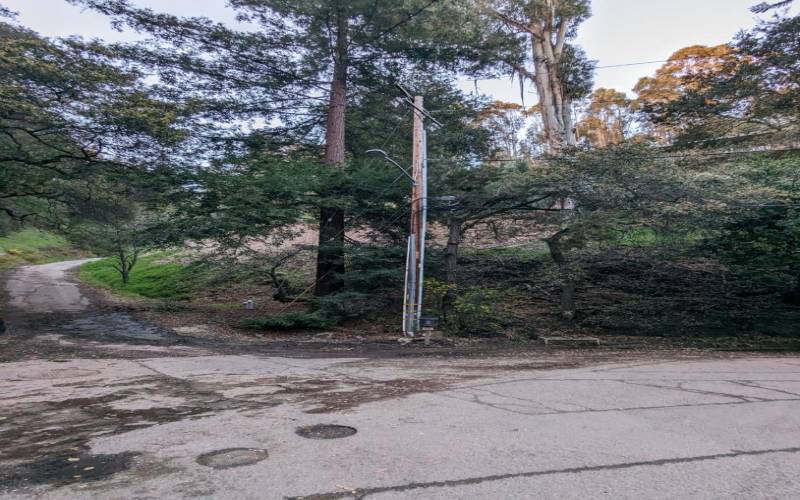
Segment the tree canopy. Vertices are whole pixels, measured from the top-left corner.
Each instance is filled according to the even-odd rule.
[[[238,22],[226,24],[199,17],[180,17],[141,7],[129,0],[67,0],[106,15],[115,27],[139,32],[139,42],[117,44],[79,38],[47,39],[21,26],[6,8],[0,14],[0,91],[0,228],[25,221],[47,224],[115,257],[124,283],[141,253],[154,247],[192,248],[202,259],[233,270],[250,265],[288,306],[309,301],[312,315],[266,320],[262,325],[320,325],[396,309],[409,216],[410,180],[393,166],[367,155],[366,150],[382,149],[404,169],[411,161],[413,111],[398,84],[425,98],[425,109],[443,126],[428,131],[430,250],[427,259],[439,306],[454,330],[509,325],[492,315],[504,293],[552,306],[535,320],[582,326],[605,308],[586,304],[613,259],[623,288],[651,287],[653,279],[630,286],[626,266],[663,264],[663,269],[692,265],[730,285],[715,304],[741,305],[748,293],[792,307],[799,295],[797,142],[800,113],[800,21],[781,10],[788,2],[760,4],[754,10],[775,14],[722,46],[691,45],[675,52],[653,75],[640,79],[630,96],[622,89],[594,88],[595,63],[575,41],[579,27],[592,14],[589,0],[301,0],[230,0]],[[460,90],[464,79],[501,76],[536,87],[536,103],[515,104]],[[509,270],[508,255],[519,265]]]
[[[0,209],[13,218],[43,216],[54,204],[69,206],[76,193],[75,184],[97,178],[114,176],[129,181],[131,172],[156,172],[168,150],[176,151],[187,139],[187,130],[182,126],[186,112],[181,106],[154,96],[140,83],[140,75],[122,70],[86,53],[70,41],[51,41],[15,24],[0,23],[0,166]]]

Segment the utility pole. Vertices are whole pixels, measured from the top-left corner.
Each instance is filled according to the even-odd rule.
[[[423,96],[412,96],[401,84],[396,85],[407,96],[402,100],[414,110],[413,129],[413,152],[411,173],[393,159],[382,149],[369,149],[366,154],[380,157],[397,167],[412,182],[410,229],[407,245],[402,329],[405,336],[414,337],[420,330],[422,315],[424,280],[425,245],[427,226],[428,196],[428,182],[427,135],[425,125],[426,119],[437,127],[442,127],[441,123],[425,110]]]
[[[424,275],[425,244],[427,225],[427,207],[428,203],[427,188],[427,144],[424,120],[428,114],[424,110],[424,101],[422,96],[415,96],[413,102],[414,117],[413,122],[413,150],[411,176],[413,180],[411,199],[410,236],[409,234],[406,264],[403,325],[404,334],[413,337],[420,329],[420,322],[422,311]]]

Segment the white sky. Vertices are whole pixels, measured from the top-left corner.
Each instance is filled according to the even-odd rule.
[[[591,59],[598,60],[600,66],[663,60],[680,48],[695,44],[714,45],[730,41],[737,32],[753,26],[758,18],[748,8],[762,0],[592,0],[594,16],[582,25],[577,41],[586,51]],[[133,40],[136,34],[117,32],[111,29],[105,17],[90,11],[83,11],[61,0],[0,0],[0,4],[18,12],[21,23],[47,36],[61,36],[78,35],[116,41]],[[231,24],[235,23],[233,11],[226,7],[226,0],[134,0],[135,4],[180,15],[204,16]],[[608,87],[629,92],[641,76],[652,74],[659,64],[598,69],[595,79],[596,87]],[[520,103],[519,85],[507,79],[478,82],[479,90],[501,100]],[[535,97],[529,88],[524,102],[529,105],[534,103]],[[473,81],[463,81],[461,86],[466,90],[474,90]],[[796,15],[800,10],[800,2],[795,2],[791,12]]]

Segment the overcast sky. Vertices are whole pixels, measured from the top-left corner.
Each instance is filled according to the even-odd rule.
[[[600,66],[604,66],[663,60],[680,48],[694,44],[714,45],[730,41],[737,32],[753,26],[758,18],[748,10],[761,0],[592,0],[594,16],[582,25],[577,41]],[[19,22],[47,36],[67,36],[76,34],[86,37],[98,37],[110,41],[133,40],[136,34],[117,32],[111,29],[106,18],[93,12],[83,11],[60,0],[0,0],[0,4],[20,13]],[[226,7],[226,0],[134,0],[135,4],[180,15],[204,16],[231,24],[235,23],[233,11]],[[652,74],[660,64],[649,64],[616,68],[598,69],[595,77],[596,87],[608,87],[629,92],[641,76]],[[505,101],[520,102],[520,92],[517,84],[512,84],[509,79],[478,82],[479,90]],[[535,98],[529,89],[525,99],[526,104],[532,104]],[[466,90],[474,90],[474,85],[470,80],[461,83]],[[796,2],[792,14],[800,12],[800,2]]]

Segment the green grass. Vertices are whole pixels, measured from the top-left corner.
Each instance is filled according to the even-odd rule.
[[[58,261],[76,257],[77,253],[66,239],[58,235],[35,228],[29,228],[14,232],[0,238],[0,269],[26,264],[39,264]]]
[[[701,231],[693,231],[680,233],[662,234],[651,228],[637,228],[626,232],[618,233],[614,239],[614,243],[626,247],[649,247],[661,245],[684,246],[693,244],[707,236]]]
[[[481,258],[500,259],[510,259],[525,262],[535,261],[543,258],[549,255],[547,247],[544,242],[531,242],[523,246],[517,246],[497,247],[481,249],[473,249],[467,248],[462,253],[466,256]]]
[[[169,261],[169,255],[162,253],[155,253],[141,257],[132,271],[128,284],[123,284],[121,275],[114,267],[114,260],[110,258],[84,264],[79,271],[80,279],[91,285],[109,289],[122,295],[155,299],[183,300],[189,298],[196,278],[193,274],[187,271],[187,266],[180,263]]]

